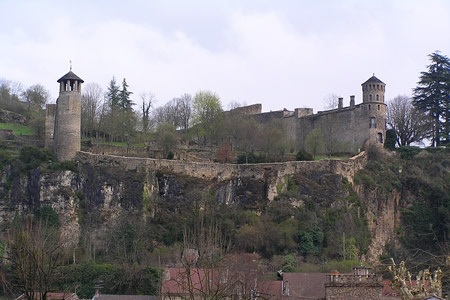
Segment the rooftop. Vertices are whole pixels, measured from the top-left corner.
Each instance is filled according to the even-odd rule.
[[[386,84],[383,82],[374,75],[365,82],[361,84],[364,85],[370,83],[379,83]]]
[[[82,84],[84,81],[70,70],[69,72],[59,79],[57,81],[58,83],[64,80],[76,80],[81,82]]]

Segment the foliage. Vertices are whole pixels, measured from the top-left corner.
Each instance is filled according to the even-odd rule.
[[[250,164],[263,163],[267,162],[265,156],[261,154],[257,154],[253,152],[249,152],[251,153],[245,153],[238,156],[237,161],[238,164],[243,164],[248,163]]]
[[[410,160],[414,158],[421,150],[419,147],[407,146],[403,146],[405,147],[400,147],[395,150],[400,154],[400,155],[402,159]]]
[[[429,55],[431,64],[427,66],[428,70],[426,72],[422,72],[417,86],[414,90],[414,105],[418,108],[426,112],[434,121],[434,133],[432,137],[433,146],[439,146],[441,142],[446,143],[450,141],[450,127],[449,123],[450,115],[450,62],[449,58],[437,51]]]
[[[221,120],[222,116],[222,106],[219,97],[215,94],[209,91],[200,91],[195,94],[193,105],[193,114],[194,122],[200,126],[200,136],[206,138],[206,137],[214,139],[217,138],[218,130],[218,124]]]
[[[50,166],[50,169],[53,170],[66,170],[71,171],[75,173],[78,173],[78,169],[76,163],[73,161],[58,161]]]
[[[54,209],[50,206],[44,205],[39,208],[34,214],[34,218],[42,222],[48,226],[56,228],[59,228],[60,224],[59,216]]]
[[[390,150],[394,150],[396,145],[397,139],[396,133],[394,129],[387,129],[386,132],[386,139],[384,145],[384,147]]]
[[[314,226],[307,230],[300,233],[300,248],[301,252],[305,255],[317,255],[320,253],[324,239],[324,234],[320,227],[316,225],[314,225]]]
[[[432,127],[431,119],[425,115],[423,111],[413,106],[412,102],[408,96],[397,96],[388,103],[387,116],[387,124],[395,131],[398,145],[401,146],[408,146],[412,143],[417,143],[428,137]]]
[[[306,138],[305,144],[308,152],[312,154],[314,160],[315,159],[316,155],[323,147],[324,146],[323,135],[320,129],[316,128],[312,130],[311,131]]]
[[[282,270],[285,272],[294,272],[297,264],[297,258],[295,254],[288,254],[283,257],[283,263]]]
[[[158,145],[162,148],[164,157],[167,157],[169,150],[174,150],[177,146],[179,141],[176,129],[173,125],[166,123],[162,123],[158,125],[158,126],[155,133],[155,138]]]
[[[67,290],[73,290],[77,285],[77,296],[82,299],[92,298],[95,293],[95,285],[102,281],[103,287],[100,292],[105,294],[152,295],[158,295],[161,279],[161,270],[149,267],[122,266],[111,264],[104,264],[90,262],[86,263],[59,267],[57,271],[59,280],[54,286],[63,286]]]
[[[19,159],[22,164],[24,164],[25,170],[28,170],[33,169],[39,166],[44,162],[52,161],[56,161],[55,155],[49,150],[47,149],[39,149],[35,147],[31,146],[27,146],[23,148],[20,151]]]
[[[312,156],[312,155],[305,151],[306,150],[300,149],[296,155],[296,160],[299,161],[310,161],[314,160]]]

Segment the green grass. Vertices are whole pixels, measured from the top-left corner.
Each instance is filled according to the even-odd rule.
[[[10,123],[0,123],[0,129],[14,130],[15,135],[33,135],[33,133],[32,129],[26,126],[22,125],[18,125]]]

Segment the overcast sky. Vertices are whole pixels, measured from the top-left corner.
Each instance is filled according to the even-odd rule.
[[[361,103],[361,84],[374,74],[386,84],[386,100],[401,94],[410,95],[421,73],[429,62],[427,55],[436,50],[450,56],[450,0],[356,1],[221,0],[101,1],[42,1],[0,0],[0,78],[22,82],[26,87],[39,82],[51,91],[53,103],[58,95],[57,79],[69,71],[69,60],[73,61],[73,71],[85,81],[99,83],[105,90],[113,76],[120,82],[126,77],[135,102],[140,102],[140,93],[151,92],[156,96],[158,106],[184,93],[194,94],[199,90],[210,90],[219,95],[224,108],[232,101],[249,104],[262,103],[264,111],[302,107],[313,107],[315,112],[323,108],[323,98],[332,93],[344,97],[344,105],[348,105],[350,95],[356,95],[356,102]]]

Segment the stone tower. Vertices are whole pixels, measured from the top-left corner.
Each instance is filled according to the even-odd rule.
[[[73,159],[77,151],[80,151],[81,125],[81,85],[84,81],[76,75],[71,70],[57,81],[60,85],[60,89],[59,96],[57,100],[54,128],[54,132],[53,149],[59,161],[64,161]]]
[[[384,144],[386,133],[386,113],[387,113],[385,101],[385,83],[384,83],[374,75],[362,84],[363,102],[361,105],[364,113],[367,117],[367,124],[369,127],[369,133],[368,142],[371,144]]]

